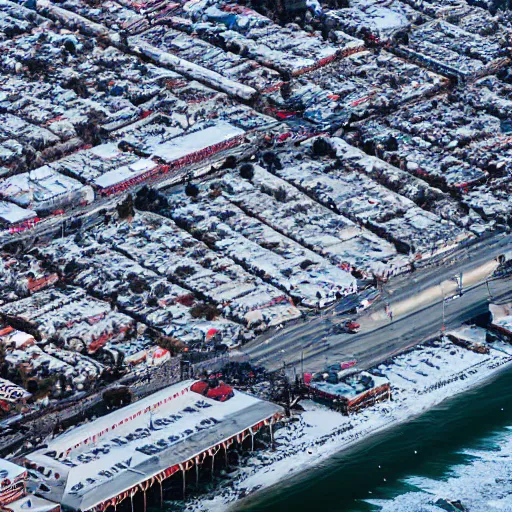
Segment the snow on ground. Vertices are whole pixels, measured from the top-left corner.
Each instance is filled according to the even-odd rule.
[[[382,364],[377,369],[390,379],[393,390],[393,400],[378,404],[355,415],[347,417],[310,401],[300,402],[306,411],[298,414],[288,424],[276,432],[276,451],[267,449],[256,452],[246,460],[228,482],[215,490],[214,494],[206,495],[187,504],[187,511],[223,511],[236,500],[250,493],[275,484],[312,466],[317,465],[335,453],[383,429],[411,419],[448,398],[467,389],[488,378],[495,372],[512,361],[512,357],[502,344],[492,346],[490,354],[484,355],[469,351],[445,341],[439,341],[429,346],[425,346],[397,357],[389,364]]]
[[[443,509],[435,506],[436,499],[455,496],[463,503],[471,503],[471,512],[499,512],[512,510],[512,481],[509,477],[512,472],[512,438],[510,434],[497,442],[497,447],[487,450],[477,450],[470,453],[473,458],[471,462],[451,467],[451,476],[447,479],[440,480],[428,478],[408,478],[406,483],[421,489],[415,492],[408,492],[389,500],[368,500],[368,502],[381,507],[382,512],[407,512],[413,510],[438,512]]]

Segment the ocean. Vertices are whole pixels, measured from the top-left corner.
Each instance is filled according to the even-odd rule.
[[[301,512],[364,512],[381,510],[385,512],[437,512],[443,510],[433,504],[440,498],[459,500],[471,512],[512,512],[512,370],[500,374],[493,380],[444,402],[421,416],[368,439],[354,448],[339,453],[318,467],[240,502],[236,510],[240,512]]]

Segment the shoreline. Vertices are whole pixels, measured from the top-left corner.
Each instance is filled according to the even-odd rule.
[[[231,511],[244,510],[249,503],[259,495],[271,492],[279,486],[301,477],[308,470],[317,469],[319,465],[335,455],[358,446],[391,428],[413,420],[444,402],[459,395],[484,385],[512,366],[512,346],[501,344],[499,349],[492,348],[489,357],[459,349],[455,351],[471,363],[453,372],[442,372],[443,386],[436,381],[413,392],[399,387],[393,382],[393,401],[379,403],[353,416],[344,416],[328,408],[309,401],[303,401],[306,411],[291,416],[296,420],[288,422],[276,432],[276,450],[264,449],[247,457],[247,465],[243,465],[233,473],[233,478],[222,483],[209,493],[193,500],[185,506],[185,510],[196,512],[201,511]],[[392,366],[400,366],[400,361],[412,355],[423,357],[429,350],[428,346],[421,347],[408,354],[396,357]],[[324,426],[312,425],[311,420],[316,417]],[[449,351],[456,347],[442,342]],[[307,431],[309,426],[310,432],[300,436],[302,429]],[[286,435],[291,434],[292,440]]]

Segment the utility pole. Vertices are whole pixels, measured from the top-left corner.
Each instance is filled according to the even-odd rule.
[[[444,333],[445,329],[445,299],[444,290],[442,284],[442,282],[440,282],[439,285],[441,289],[442,295],[442,320],[441,333]]]
[[[489,281],[487,277],[485,281],[486,285],[488,294],[489,301],[490,303],[493,299],[491,291],[489,285]]]
[[[443,300],[442,317],[442,325],[441,330],[443,334],[445,330],[445,300],[443,295]]]
[[[454,278],[454,279],[458,286],[458,293],[461,297],[462,296],[463,290],[463,272],[461,271],[460,273],[455,275]]]

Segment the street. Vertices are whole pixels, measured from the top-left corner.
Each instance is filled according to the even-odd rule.
[[[355,319],[362,325],[358,334],[331,334],[332,326],[349,318],[329,311],[310,320],[284,329],[274,336],[255,340],[244,346],[241,353],[254,364],[262,364],[273,370],[280,368],[284,364],[294,366],[297,373],[301,371],[319,371],[328,364],[356,358],[358,368],[368,368],[408,348],[440,334],[443,322],[443,297],[445,300],[445,329],[452,329],[471,319],[488,311],[489,290],[493,301],[502,302],[512,299],[512,283],[510,278],[488,280],[498,265],[495,258],[511,246],[511,238],[507,235],[500,238],[492,238],[458,255],[450,255],[450,260],[437,267],[432,267],[399,277],[386,284],[381,299]],[[463,295],[458,298],[458,285],[453,277],[463,271]],[[388,311],[392,311],[392,321]]]

